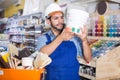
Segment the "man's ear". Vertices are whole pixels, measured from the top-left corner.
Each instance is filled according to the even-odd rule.
[[[49,19],[46,19],[46,22],[49,26],[51,24]]]

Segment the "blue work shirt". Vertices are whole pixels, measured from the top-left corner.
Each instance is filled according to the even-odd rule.
[[[37,48],[35,48],[39,51],[42,47],[46,45],[47,39],[47,38],[44,34],[46,34],[46,33],[50,36],[51,40],[54,40],[56,37],[52,32],[51,30],[49,31],[41,35],[41,36],[37,38]],[[77,51],[77,56],[81,56],[82,57],[83,56],[82,52],[83,54],[82,43],[81,39],[76,36],[74,37],[69,41],[73,41],[76,47]]]

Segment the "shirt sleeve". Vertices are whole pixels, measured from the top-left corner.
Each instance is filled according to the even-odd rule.
[[[77,38],[77,41],[78,45],[77,43],[78,49],[77,47],[78,55],[82,57],[83,57],[83,47],[82,42],[80,38]]]
[[[47,39],[45,35],[41,35],[41,36],[37,38],[37,45],[36,50],[34,53],[29,56],[30,57],[35,58],[37,56],[38,52],[37,51],[39,51],[45,44],[46,46],[46,43]]]
[[[74,40],[73,40],[77,49],[77,56],[79,56],[83,57],[83,48],[81,39],[77,37],[75,37]]]
[[[45,44],[46,46],[47,39],[45,35],[41,35],[41,36],[37,38],[37,45],[36,50],[39,51]]]

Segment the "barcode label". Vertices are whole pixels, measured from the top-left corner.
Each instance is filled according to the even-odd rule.
[[[0,70],[0,75],[3,75],[4,73],[4,71],[2,70]]]

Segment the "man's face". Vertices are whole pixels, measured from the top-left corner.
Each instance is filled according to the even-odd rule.
[[[51,16],[50,20],[50,24],[53,29],[58,31],[62,31],[64,27],[64,22],[63,13],[58,12],[60,13],[55,13],[55,14]]]

